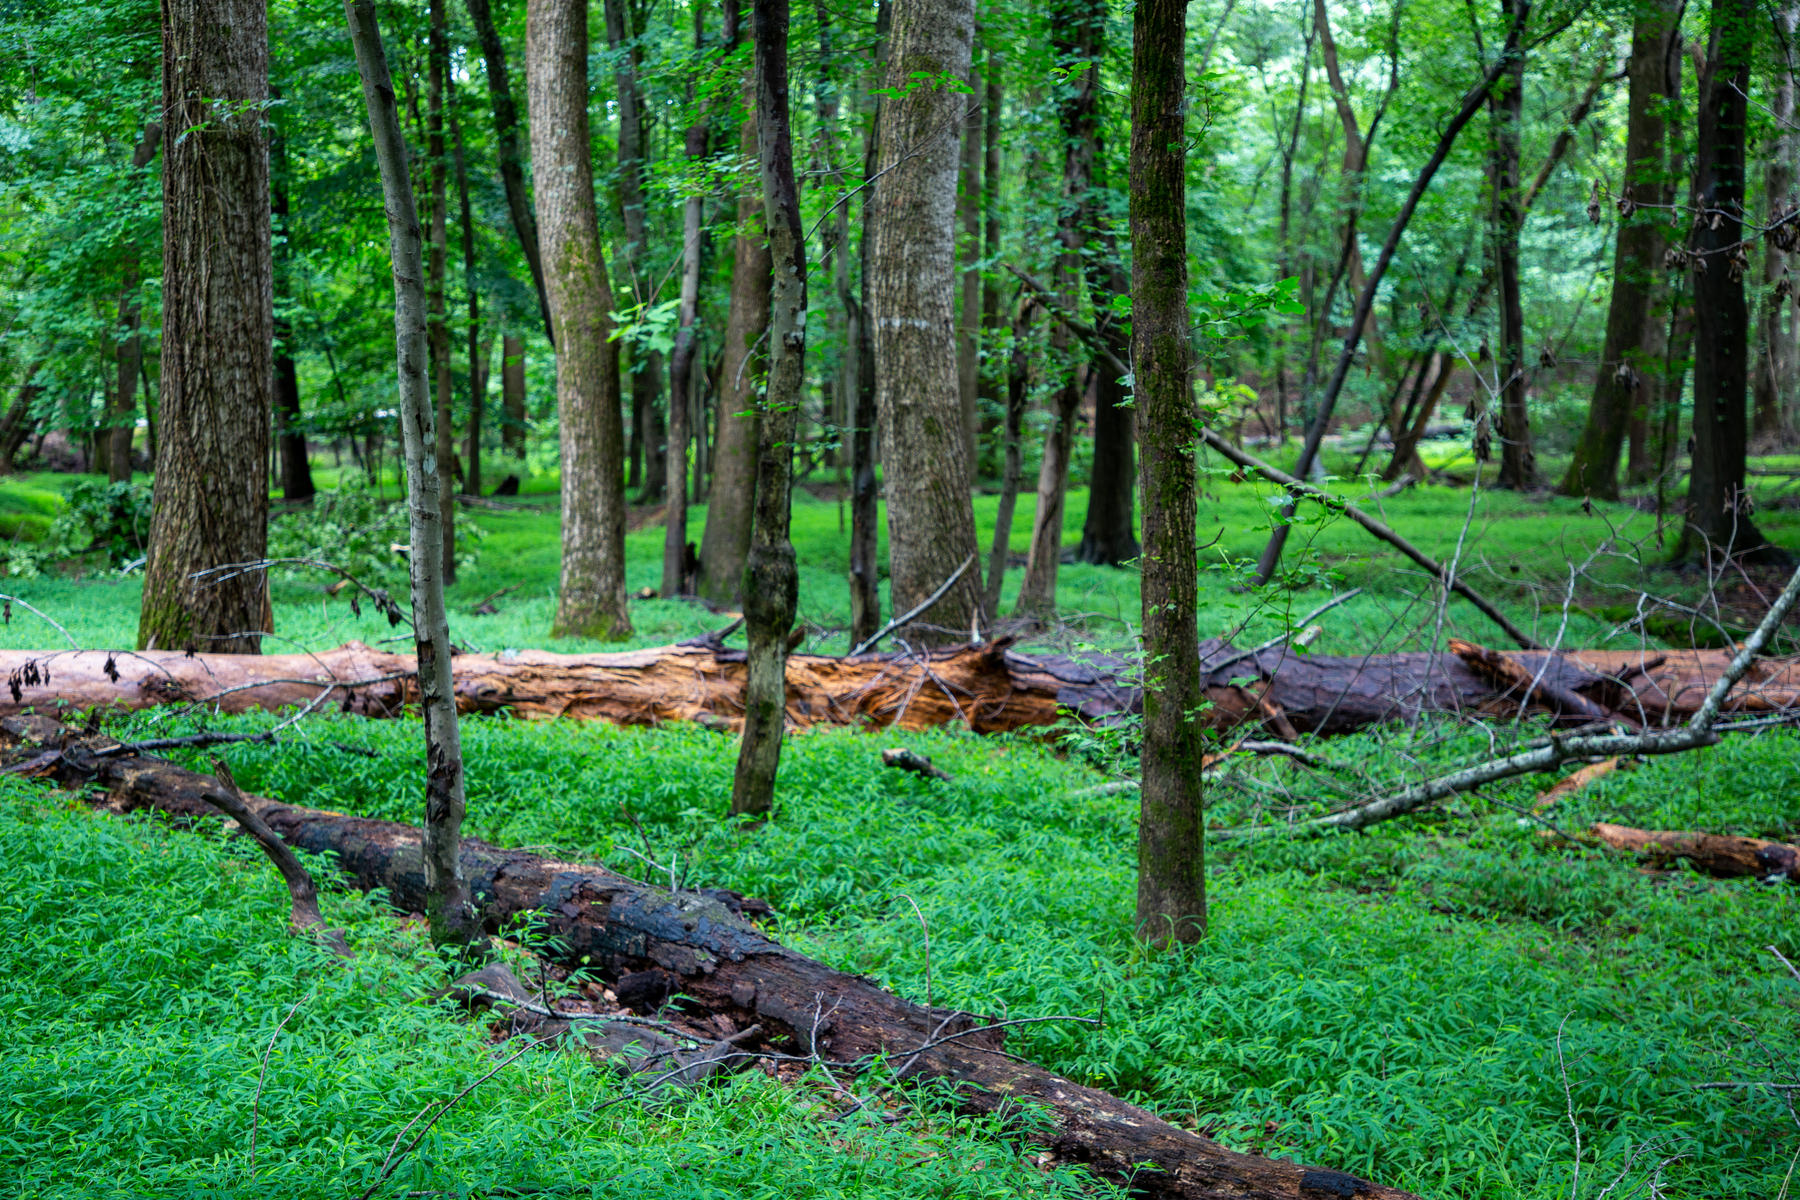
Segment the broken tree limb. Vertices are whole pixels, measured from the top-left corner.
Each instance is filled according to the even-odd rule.
[[[1593,781],[1615,771],[1622,760],[1616,756],[1580,768],[1538,796],[1532,809],[1533,813],[1540,813],[1567,798],[1578,793]]]
[[[1588,758],[1679,753],[1720,742],[1721,736],[1714,728],[1732,690],[1750,671],[1760,651],[1800,598],[1800,569],[1796,570],[1757,628],[1740,647],[1686,724],[1671,731],[1550,738],[1547,744],[1442,775],[1360,805],[1306,821],[1277,826],[1256,826],[1208,831],[1211,838],[1240,839],[1277,832],[1306,837],[1336,830],[1359,830],[1379,822],[1422,809],[1438,801],[1503,779],[1555,769],[1568,761]]]
[[[904,747],[895,747],[883,751],[881,757],[884,767],[894,768],[947,782],[954,782],[954,776],[935,766],[929,757]]]
[[[1523,649],[1542,649],[1541,645],[1511,622],[1494,604],[1453,574],[1445,567],[1419,550],[1384,523],[1322,488],[1307,483],[1240,450],[1211,429],[1202,429],[1201,438],[1210,447],[1240,467],[1252,471],[1293,493],[1335,508],[1377,538],[1393,546],[1457,594],[1468,600],[1499,627]]]
[[[1683,858],[1709,874],[1726,877],[1786,878],[1789,882],[1800,883],[1800,848],[1783,843],[1747,837],[1680,831],[1654,831],[1598,822],[1590,828],[1590,834],[1609,847],[1641,856],[1661,864]]]
[[[238,825],[255,840],[278,871],[289,891],[291,902],[290,926],[297,933],[313,933],[338,956],[352,957],[342,932],[328,928],[318,907],[316,882],[288,845],[282,841],[245,799],[224,760],[215,758],[213,763],[219,788],[200,791],[200,797]]]
[[[1688,720],[1733,658],[1726,650],[1495,651],[1540,685],[1528,701],[1457,654],[1300,655],[1284,644],[1260,647],[1249,654],[1211,638],[1200,647],[1213,730],[1255,736],[1258,724],[1287,736],[1270,711],[1300,733],[1338,734],[1434,714],[1510,719],[1545,712],[1567,727],[1589,723],[1569,707],[1545,700],[1553,694],[1576,694],[1609,714],[1649,728]],[[1044,728],[1067,714],[1099,724],[1142,711],[1136,662],[1092,653],[1076,657],[1021,653],[1008,639],[985,644],[848,658],[795,654],[787,664],[787,726],[793,731],[834,724],[918,730],[952,723],[982,734]],[[0,714],[186,705],[227,712],[330,706],[369,717],[395,717],[418,704],[411,657],[351,643],[315,654],[248,656],[154,652],[0,651]],[[728,732],[742,722],[745,653],[724,648],[716,638],[622,653],[563,655],[534,651],[458,655],[453,664],[458,710],[464,714],[601,720],[637,727],[681,720]],[[1728,698],[1726,708],[1749,716],[1800,714],[1800,659],[1758,660]]]
[[[1163,1121],[1149,1112],[1004,1053],[1004,1029],[969,1014],[914,1004],[785,948],[708,896],[647,886],[594,866],[566,863],[465,838],[461,860],[484,927],[497,932],[529,916],[570,964],[585,962],[610,982],[628,974],[660,973],[689,1012],[727,1018],[739,1028],[760,1024],[765,1033],[742,1044],[746,1051],[816,1055],[841,1063],[911,1058],[909,1077],[943,1080],[947,1096],[966,1113],[999,1114],[1033,1105],[1047,1120],[1022,1132],[1058,1159],[1079,1163],[1151,1200],[1273,1200],[1318,1194],[1408,1200],[1407,1194],[1340,1173],[1237,1152]],[[183,820],[212,819],[212,806],[203,796],[219,783],[164,761],[137,757],[96,758],[72,732],[45,717],[0,720],[0,741],[28,759],[55,745],[59,781],[82,788],[112,812],[152,811]],[[290,846],[335,856],[346,878],[362,889],[382,888],[403,912],[424,904],[419,833],[412,827],[246,797],[245,802]]]

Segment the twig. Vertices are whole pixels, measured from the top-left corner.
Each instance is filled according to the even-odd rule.
[[[963,575],[976,560],[977,554],[971,554],[944,583],[925,600],[903,615],[892,620],[849,652],[848,657],[854,657],[863,653],[897,628],[904,625],[915,617],[928,610],[938,602]]]
[[[254,1180],[258,1138],[260,1099],[263,1092],[268,1063],[276,1040],[302,1003],[311,998],[313,993],[309,992],[295,1001],[273,1031],[262,1058],[257,1089],[253,1100],[252,1127],[249,1144],[249,1160],[247,1174],[250,1179]]]
[[[23,599],[15,596],[0,594],[0,601],[8,605],[15,603],[26,609],[54,628],[68,640],[72,648],[79,651],[81,647],[65,627]]]
[[[341,932],[329,929],[318,907],[316,886],[310,874],[291,849],[256,811],[249,806],[224,760],[216,758],[212,761],[222,792],[201,790],[203,800],[234,820],[255,839],[280,873],[290,892],[291,902],[290,924],[297,931],[314,931],[333,953],[346,958],[353,957]]]
[[[1575,1115],[1572,1095],[1562,1046],[1564,1030],[1569,1019],[1566,1014],[1558,1028],[1555,1043],[1560,1078],[1565,1092],[1568,1118],[1573,1130],[1575,1150],[1575,1158],[1570,1197],[1575,1200],[1579,1193],[1579,1178],[1582,1148],[1580,1127]]]
[[[902,893],[902,898],[905,898],[914,909],[923,929],[925,961],[925,1004],[927,1009],[932,1009],[932,969],[929,927],[920,907],[910,894]]]
[[[1295,625],[1296,629],[1282,634],[1246,651],[1240,652],[1215,664],[1202,664],[1208,674],[1213,674],[1247,659],[1253,659],[1262,652],[1285,644],[1294,638],[1298,629],[1304,629],[1309,623],[1334,608],[1361,594],[1363,589],[1359,587],[1338,595],[1302,617]]]

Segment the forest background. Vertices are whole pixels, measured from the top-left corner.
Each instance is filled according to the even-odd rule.
[[[1129,938],[1131,805],[1086,790],[1134,771],[1108,744],[986,746],[946,735],[910,739],[968,780],[961,791],[882,778],[855,739],[823,735],[790,751],[780,821],[749,839],[713,821],[730,765],[707,737],[546,728],[473,733],[473,831],[507,844],[551,843],[632,872],[631,825],[592,796],[641,795],[639,819],[701,879],[770,897],[802,946],[914,993],[927,977],[975,1010],[1110,1012],[1106,1035],[1033,1034],[1024,1051],[1242,1147],[1326,1162],[1433,1195],[1595,1194],[1616,1176],[1700,1195],[1776,1194],[1794,1129],[1778,1092],[1701,1090],[1749,1057],[1788,1061],[1787,983],[1759,946],[1791,948],[1791,900],[1755,885],[1655,874],[1575,847],[1545,849],[1504,788],[1393,835],[1216,856],[1214,936],[1201,947],[1148,954]],[[1711,615],[1668,609],[1650,645],[1729,639],[1766,577],[1659,568],[1683,541],[1694,401],[1688,378],[1693,265],[1679,256],[1693,219],[1627,192],[1632,87],[1653,75],[1666,136],[1650,176],[1681,204],[1697,149],[1697,86],[1720,36],[1753,27],[1746,215],[1777,226],[1793,205],[1792,11],[1568,5],[1532,13],[1522,76],[1458,140],[1417,207],[1343,380],[1323,464],[1354,499],[1410,474],[1417,486],[1379,499],[1395,527],[1443,561],[1467,545],[1471,574],[1544,641],[1604,642],[1647,591]],[[1128,322],[1129,11],[999,4],[980,7],[974,79],[920,82],[968,100],[956,223],[958,374],[982,549],[996,536],[1008,577],[983,564],[990,618],[1030,621],[1054,648],[1128,644],[1139,612],[1129,408],[1101,354],[1033,298],[1037,284],[1099,336]],[[162,156],[146,133],[162,84],[154,5],[5,8],[0,378],[6,389],[0,512],[13,588],[91,647],[136,643],[161,377]],[[1456,103],[1494,59],[1514,7],[1226,4],[1191,9],[1187,230],[1200,401],[1239,444],[1292,468],[1368,272]],[[77,1178],[100,1192],[126,1161],[152,1181],[204,1187],[238,1179],[243,1079],[207,1065],[254,1057],[288,1005],[318,993],[317,965],[270,934],[280,905],[238,849],[146,828],[107,829],[8,782],[8,859],[35,867],[25,900],[7,911],[29,1019],[81,997],[65,1028],[12,1053],[11,1137],[31,1150],[28,1185]],[[736,605],[754,494],[728,464],[761,377],[753,336],[727,334],[763,213],[744,86],[752,47],[710,9],[617,2],[593,13],[590,147],[623,360],[626,591],[670,592],[664,552],[673,364],[688,200],[703,198],[686,510],[698,554],[676,577],[725,610]],[[439,8],[447,70],[433,105],[430,6],[381,6],[419,196],[444,195],[439,337],[464,491],[502,495],[459,507],[453,628],[469,646],[546,646],[558,607],[560,448],[554,352],[504,179],[483,11],[525,109],[525,6]],[[268,8],[277,401],[270,553],[327,557],[404,588],[387,232],[354,63],[336,6]],[[793,14],[794,137],[812,281],[794,499],[802,616],[814,649],[845,650],[894,606],[852,588],[860,306],[871,252],[861,238],[886,10],[816,6]],[[569,1075],[565,1110],[526,1112],[519,1089],[484,1095],[443,1125],[417,1186],[573,1181],[625,1169],[676,1195],[695,1155],[751,1146],[740,1188],[784,1158],[783,1194],[833,1194],[851,1160],[898,1194],[977,1188],[967,1164],[991,1158],[1012,1191],[1092,1186],[1031,1164],[998,1131],[929,1118],[824,1153],[802,1107],[751,1078],[673,1118],[631,1103],[585,1151],[555,1167],[499,1148],[556,1137],[607,1085]],[[1430,584],[1338,519],[1303,525],[1270,589],[1242,592],[1282,497],[1209,459],[1202,477],[1202,633],[1275,634],[1333,590],[1367,588],[1332,616],[1325,646],[1411,648],[1436,639]],[[367,1054],[353,1087],[297,1048],[268,1096],[265,1165],[295,1194],[380,1159],[381,1123],[461,1075],[470,1037],[334,985],[285,1036],[296,1047]],[[1780,731],[1612,780],[1565,818],[1794,838],[1792,745]],[[1722,455],[1753,498],[1758,532],[1786,543],[1797,386],[1785,240],[1778,230],[1721,270],[1748,281],[1753,361],[1741,443]],[[411,819],[408,735],[331,718],[291,751],[244,754],[245,786],[296,801]],[[297,568],[273,581],[275,633],[296,648],[392,636],[380,613],[357,614]],[[655,645],[726,625],[731,618],[680,600],[634,601],[630,644]],[[192,997],[255,999],[261,1027],[203,1032]],[[1643,293],[1636,343],[1608,349],[1621,282]],[[1223,823],[1270,813],[1251,785],[1214,800]],[[1475,745],[1435,729],[1403,752],[1445,762]],[[427,952],[406,943],[369,969],[411,980]],[[1650,260],[1616,259],[1623,230],[1658,227]],[[135,1151],[96,1135],[129,1115],[150,1130]],[[921,951],[904,891],[931,917],[939,957]],[[213,1087],[237,1099],[186,1118],[182,1098]],[[9,646],[60,644],[20,616]],[[1480,619],[1451,607],[1446,628],[1483,640]],[[175,968],[142,963],[139,942],[169,946]],[[1345,750],[1401,757],[1381,734]],[[340,921],[380,920],[340,897]],[[429,1052],[394,1053],[402,1027]],[[1661,56],[1633,51],[1648,23]],[[54,911],[73,892],[89,918]]]

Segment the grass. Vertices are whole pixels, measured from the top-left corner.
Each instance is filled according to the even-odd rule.
[[[958,778],[948,785],[880,769],[875,744],[856,730],[822,730],[789,742],[774,821],[752,830],[723,819],[736,744],[700,729],[466,721],[470,832],[503,845],[540,846],[643,875],[627,846],[676,863],[685,883],[729,886],[774,902],[784,942],[910,995],[985,1013],[1103,1015],[1105,1027],[1025,1026],[1011,1048],[1237,1147],[1356,1172],[1436,1198],[1595,1197],[1623,1170],[1616,1196],[1644,1194],[1644,1168],[1673,1155],[1660,1180],[1669,1197],[1776,1197],[1796,1149],[1794,1120],[1772,1092],[1697,1088],[1706,1081],[1770,1077],[1761,1059],[1793,1063],[1795,986],[1764,946],[1799,954],[1791,890],[1667,871],[1550,838],[1516,815],[1533,791],[1521,782],[1359,836],[1215,845],[1209,862],[1212,932],[1199,948],[1155,952],[1132,940],[1136,798],[1088,793],[1099,748],[939,733],[882,738],[921,749]],[[329,916],[350,927],[362,956],[345,974],[287,935],[279,880],[242,845],[84,814],[33,786],[0,777],[0,854],[13,870],[0,910],[10,1046],[0,1053],[0,1190],[23,1195],[344,1194],[368,1177],[400,1123],[487,1068],[482,1034],[423,1001],[439,970],[423,945],[361,898],[330,896]],[[541,1186],[551,1194],[960,1196],[1065,1194],[1087,1185],[1030,1168],[996,1131],[917,1114],[895,1127],[821,1128],[808,1097],[748,1074],[663,1107],[617,1103],[618,1083],[570,1055],[523,1059],[451,1113],[390,1192]],[[1432,592],[1407,563],[1341,520],[1303,526],[1289,543],[1296,587],[1234,593],[1234,564],[1261,546],[1270,495],[1216,473],[1206,478],[1201,540],[1220,532],[1202,580],[1202,632],[1265,636],[1342,586],[1368,590],[1326,618],[1322,653],[1414,646],[1431,639]],[[1550,814],[1564,830],[1599,821],[1793,839],[1800,834],[1800,746],[1779,730],[1608,776]],[[246,787],[297,803],[416,820],[422,751],[417,724],[323,715],[294,728],[278,747],[233,748],[232,766]],[[1617,530],[1653,541],[1654,519],[1633,509],[1479,491],[1461,560],[1519,621],[1556,635],[1567,571]],[[556,580],[556,515],[539,477],[525,496],[546,511],[480,511],[482,556],[451,593],[456,637],[478,647],[614,648],[547,640]],[[796,494],[794,530],[814,648],[842,649],[845,565],[836,505]],[[4,585],[63,621],[83,645],[129,644],[135,627],[137,580],[41,578]],[[392,637],[385,622],[324,598],[322,580],[285,579],[276,587],[278,645],[309,648]],[[1324,747],[1380,782],[1489,748],[1479,732],[1375,730]],[[1123,643],[1137,619],[1134,572],[1064,565],[1057,597],[1075,639]],[[1455,554],[1472,493],[1428,487],[1377,504],[1401,534],[1443,559]],[[1565,644],[1598,643],[1611,626],[1584,613],[1616,586],[1690,595],[1695,581],[1602,557],[1566,615]],[[689,604],[635,601],[633,646],[669,642],[724,622]],[[263,1048],[282,1012],[307,996],[272,1057],[257,1178],[247,1174],[246,1108]],[[1215,825],[1269,818],[1265,792],[1219,787],[1209,799]],[[630,588],[657,584],[660,528],[628,538]],[[61,638],[15,609],[10,644],[52,647]],[[1492,645],[1498,634],[1459,602],[1445,629]],[[121,718],[117,733],[192,727],[149,712]],[[1777,540],[1800,542],[1789,508],[1758,515]],[[516,582],[497,617],[468,616],[476,599]],[[1086,496],[1072,495],[1064,540],[1078,538]],[[1304,783],[1277,762],[1254,768],[1269,783]],[[254,713],[210,725],[261,729],[276,718]],[[1012,546],[1026,549],[1031,498],[1024,496]],[[57,481],[30,477],[0,485],[47,492]],[[976,516],[988,536],[995,498],[979,496]],[[911,901],[930,923],[929,959]]]

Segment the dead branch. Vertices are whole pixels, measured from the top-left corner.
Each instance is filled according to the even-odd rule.
[[[353,957],[341,932],[328,927],[318,906],[316,885],[310,874],[292,850],[245,800],[224,760],[215,757],[212,761],[220,788],[200,791],[200,797],[234,821],[257,842],[281,875],[289,890],[291,899],[290,924],[294,932],[312,932],[333,952],[343,957]]]
[[[882,751],[881,757],[884,767],[894,768],[947,782],[954,782],[954,776],[935,766],[929,757],[903,747],[896,747]]]
[[[1683,858],[1710,874],[1726,877],[1785,878],[1790,882],[1800,883],[1800,848],[1787,844],[1754,838],[1683,831],[1655,831],[1597,822],[1589,831],[1594,838],[1615,849],[1629,852],[1662,864]]]

